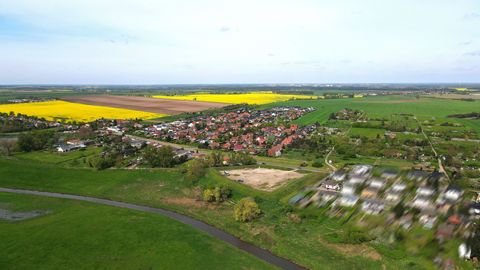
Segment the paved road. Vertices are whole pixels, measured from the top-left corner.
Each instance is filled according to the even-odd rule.
[[[268,251],[255,246],[242,240],[215,227],[190,217],[168,210],[127,203],[92,197],[83,196],[58,193],[36,191],[5,188],[0,188],[0,192],[41,196],[75,200],[83,201],[117,207],[152,213],[167,217],[193,227],[229,244],[247,252],[262,260],[272,264],[282,269],[304,269],[304,268],[290,261],[272,254]]]

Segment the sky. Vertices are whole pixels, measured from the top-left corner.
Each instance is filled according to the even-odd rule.
[[[0,84],[199,84],[222,83],[421,83],[444,82],[480,82],[480,0],[330,0],[241,0],[237,1],[133,0],[0,0]]]

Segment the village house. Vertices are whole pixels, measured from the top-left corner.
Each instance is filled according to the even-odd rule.
[[[416,193],[417,195],[427,197],[432,197],[430,196],[434,195],[435,191],[431,188],[427,187],[419,187],[418,189],[417,187]]]
[[[120,127],[116,126],[111,126],[106,128],[107,134],[110,134],[119,136],[123,136],[124,132]]]
[[[454,205],[454,204],[444,200],[440,202],[437,199],[437,211],[439,214],[446,215]]]
[[[396,172],[387,170],[388,171],[384,171],[381,175],[381,177],[388,180],[392,180],[398,177],[397,173]]]
[[[381,213],[384,209],[385,208],[385,204],[381,201],[377,200],[364,200],[364,201],[362,204],[362,211],[368,214],[377,215]]]
[[[345,180],[347,176],[346,172],[342,170],[338,170],[334,172],[331,176],[331,178],[335,181],[336,181],[340,182]]]
[[[57,151],[63,153],[73,151],[73,150],[84,149],[87,147],[85,142],[77,139],[73,139],[72,140],[68,140],[65,144],[61,144],[56,147]]]
[[[360,196],[363,199],[372,199],[377,197],[379,190],[376,188],[368,187],[364,189],[363,189]]]
[[[337,198],[338,194],[337,192],[328,190],[319,190],[312,196],[312,200],[316,201],[318,206],[321,206]]]
[[[412,207],[419,209],[430,209],[434,208],[433,203],[432,205],[431,197],[427,196],[417,195],[414,199],[412,203]]]
[[[463,192],[459,187],[453,186],[449,186],[442,195],[443,199],[448,200],[446,201],[451,201],[455,202],[459,200],[463,194]]]
[[[395,192],[403,192],[406,188],[407,187],[406,184],[402,183],[396,183],[391,186],[391,190]]]
[[[356,165],[352,168],[351,173],[352,175],[361,176],[363,176],[367,174],[371,171],[373,167],[369,165]]]
[[[347,194],[353,195],[355,193],[356,189],[356,185],[352,185],[352,184],[347,183],[342,186],[341,193],[344,194],[349,195]]]
[[[69,152],[74,150],[78,149],[77,147],[70,145],[64,144],[60,144],[62,145],[58,145],[56,148],[58,152],[63,153]]]
[[[385,194],[385,200],[390,203],[396,203],[400,201],[402,197],[402,192],[400,191],[392,190],[394,189],[389,189]]]
[[[407,177],[407,178],[413,181],[420,182],[424,180],[426,180],[429,175],[429,173],[425,171],[419,170],[415,170],[408,172]]]
[[[380,190],[385,186],[386,182],[383,180],[374,178],[370,180],[368,184],[369,187],[375,189]]]
[[[463,219],[462,216],[456,214],[452,214],[454,215],[449,216],[447,220],[449,224],[451,224],[457,226],[462,224],[463,223]]]
[[[326,180],[328,181],[323,182],[321,186],[323,188],[327,190],[340,191],[342,187],[338,182],[330,180]]]
[[[469,208],[469,213],[472,217],[476,218],[480,218],[480,203],[478,202],[474,202],[473,204],[472,202]]]
[[[461,243],[458,249],[459,257],[462,259],[471,259],[471,248],[465,243]]]
[[[277,145],[269,149],[267,153],[269,155],[267,156],[273,157],[277,157],[281,156],[281,152],[283,148],[282,149],[282,145],[278,144],[280,145]]]
[[[431,229],[435,224],[437,220],[437,213],[433,210],[423,210],[419,215],[419,222],[422,224],[424,228]]]
[[[341,206],[348,207],[352,207],[357,203],[359,199],[357,196],[348,194],[344,194],[339,198],[337,199],[336,203],[337,203]]]
[[[360,185],[364,183],[367,179],[367,177],[366,176],[354,175],[355,176],[351,176],[346,182],[352,185]]]

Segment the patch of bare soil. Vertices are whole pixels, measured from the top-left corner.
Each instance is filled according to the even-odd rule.
[[[23,212],[16,212],[5,209],[0,209],[0,219],[11,221],[21,221],[33,218],[44,215],[48,213],[48,211],[34,210],[35,211]]]
[[[379,253],[373,248],[365,244],[341,244],[329,243],[329,242],[322,239],[319,239],[323,246],[324,245],[334,250],[347,257],[360,256],[377,261],[382,259],[382,257],[380,253]]]
[[[66,101],[91,105],[105,106],[119,108],[136,110],[171,115],[179,114],[187,112],[195,112],[215,108],[220,108],[229,105],[229,104],[196,101],[176,100],[152,98],[148,97],[132,96],[97,95],[93,95],[91,96],[74,96],[62,98],[62,100]]]
[[[229,175],[226,176],[233,180],[250,186],[261,190],[268,191],[272,191],[278,188],[284,184],[289,180],[296,179],[303,177],[304,175],[300,173],[293,171],[288,171],[275,169],[257,168],[253,169],[247,168],[249,169],[244,169],[232,170],[228,171]]]

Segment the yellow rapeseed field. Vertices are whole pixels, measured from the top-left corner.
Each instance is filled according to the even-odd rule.
[[[179,100],[192,100],[209,102],[213,102],[233,104],[247,103],[250,104],[264,104],[276,102],[284,101],[292,99],[317,99],[317,96],[298,95],[290,94],[278,94],[270,92],[252,92],[243,94],[228,93],[224,94],[203,93],[199,93],[183,95],[175,95],[171,96],[163,95],[152,96],[155,98],[159,98]]]
[[[8,113],[13,111],[15,114],[19,113],[32,116],[35,116],[49,120],[81,121],[86,122],[102,118],[111,119],[133,119],[135,118],[148,119],[161,117],[166,115],[141,111],[117,108],[102,106],[88,105],[62,101],[47,101],[43,102],[38,102],[14,104],[0,104],[0,112]]]

